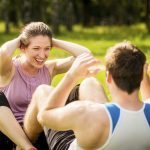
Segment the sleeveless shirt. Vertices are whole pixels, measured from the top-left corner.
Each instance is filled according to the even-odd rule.
[[[0,90],[2,90],[6,96],[7,98],[13,113],[18,122],[21,123],[23,122],[23,119],[28,106],[31,100],[32,96],[33,93],[38,86],[42,84],[47,84],[48,86],[51,82],[50,77],[50,73],[47,67],[45,66],[44,66],[38,71],[37,75],[33,76],[29,76],[23,73],[18,58],[13,59],[13,63],[15,67],[15,73],[11,81],[8,85],[4,87],[0,87]]]
[[[107,140],[104,145],[99,148],[98,150],[150,150],[150,104],[148,103],[144,103],[142,108],[140,110],[136,111],[131,111],[123,108],[117,104],[115,103],[111,103],[109,104],[105,104],[103,105],[106,111],[108,116],[109,116],[110,126],[109,136]],[[67,150],[79,150],[81,149],[77,142],[76,138],[70,145],[69,149]]]

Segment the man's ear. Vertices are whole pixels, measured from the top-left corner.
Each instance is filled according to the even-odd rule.
[[[111,83],[112,80],[112,76],[109,71],[106,71],[106,81],[109,83]]]

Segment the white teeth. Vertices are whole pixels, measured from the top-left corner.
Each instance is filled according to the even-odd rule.
[[[41,62],[45,61],[43,60],[35,59],[37,60],[36,61]]]

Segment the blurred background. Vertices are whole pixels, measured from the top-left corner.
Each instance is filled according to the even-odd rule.
[[[150,0],[106,0],[51,0],[0,0],[0,19],[5,22],[5,30],[4,28],[5,33],[9,33],[11,24],[15,27],[19,27],[21,23],[25,24],[34,21],[42,21],[48,24],[50,24],[55,34],[60,32],[60,26],[62,25],[69,31],[73,31],[73,25],[79,24],[85,27],[91,27],[97,25],[130,25],[141,22],[145,24],[149,33],[150,31]]]
[[[18,36],[20,32],[22,27],[26,24],[33,21],[42,21],[48,24],[52,29],[54,37],[84,45],[92,51],[94,55],[98,58],[104,63],[104,56],[107,49],[111,46],[117,43],[125,40],[130,41],[137,46],[147,55],[147,60],[150,64],[150,0],[0,0],[0,44],[5,42]],[[51,51],[49,59],[64,57],[70,55],[61,50],[55,49]],[[96,77],[102,82],[107,92],[107,88],[105,84],[105,73],[103,72]],[[62,77],[62,75],[58,75],[53,81],[53,85],[56,85]],[[14,55],[17,55],[21,51],[17,50]]]

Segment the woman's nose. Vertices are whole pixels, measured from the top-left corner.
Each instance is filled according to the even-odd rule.
[[[39,55],[41,58],[45,58],[45,54],[46,55],[44,50],[41,50],[39,54]]]

